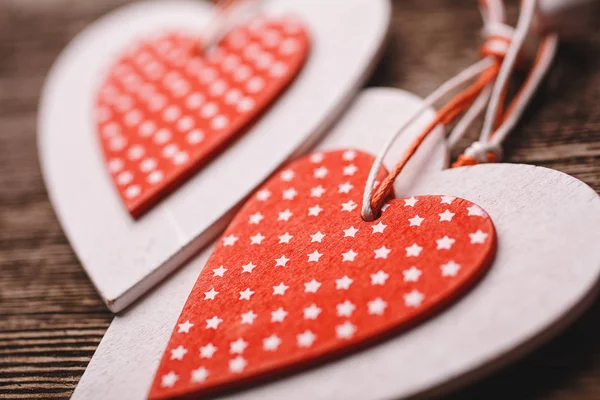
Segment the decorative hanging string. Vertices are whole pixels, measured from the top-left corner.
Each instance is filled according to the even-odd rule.
[[[504,23],[504,10],[502,1],[490,1],[480,0],[480,8],[484,21],[484,35],[486,40],[481,48],[481,55],[494,56],[499,64],[502,60],[507,52],[513,36],[514,29]],[[448,148],[453,148],[469,129],[473,123],[484,111],[489,101],[494,83],[490,83],[481,93],[464,115],[457,123],[447,139]],[[498,16],[493,19],[488,19],[486,11],[488,10]],[[497,111],[498,119],[502,113],[502,101]],[[502,94],[502,100],[506,95],[506,90]]]
[[[372,207],[372,193],[378,173],[383,163],[383,159],[399,136],[435,103],[459,87],[492,68],[498,71],[499,57],[506,48],[506,40],[500,35],[490,34],[490,27],[496,25],[502,25],[504,21],[504,8],[501,0],[481,0],[480,5],[486,36],[486,41],[482,47],[482,52],[486,57],[470,66],[444,83],[426,98],[424,99],[423,104],[396,132],[386,143],[378,155],[370,171],[363,196],[362,213],[363,219],[369,221],[374,219],[373,209],[378,211],[383,200],[387,195],[389,189],[395,178],[401,171],[404,165],[413,154],[432,128],[425,130],[415,142],[416,146],[412,146],[407,153],[407,157],[403,157],[379,188],[386,188],[385,193],[380,189],[376,195],[378,207]],[[443,115],[438,115],[437,121],[448,122],[450,110],[445,109]],[[468,98],[460,102],[455,102],[454,104],[464,107],[468,106]]]
[[[204,29],[199,40],[199,49],[203,52],[218,43],[231,28],[238,20],[240,15],[254,10],[258,6],[259,0],[214,0],[215,6],[215,14]]]
[[[502,118],[500,126],[489,135],[482,132],[478,141],[474,142],[452,165],[452,167],[457,167],[469,165],[474,165],[478,163],[497,162],[501,158],[502,152],[502,144],[514,128],[518,122],[550,67],[555,56],[558,45],[558,36],[555,34],[548,34],[542,40],[539,47],[534,64],[528,76],[504,114]]]
[[[466,109],[495,78],[498,72],[499,67],[495,64],[482,72],[477,80],[465,90],[456,96],[440,109],[434,118],[413,142],[404,154],[401,160],[394,167],[384,179],[374,192],[365,190],[363,201],[363,219],[368,220],[374,219],[373,210],[379,210],[393,187],[393,183],[408,162],[412,157],[429,134],[438,124],[448,125],[457,118],[464,109]],[[376,172],[381,168],[381,164],[377,164],[377,159],[373,166],[377,166]],[[365,203],[369,208],[365,211]]]
[[[486,131],[482,131],[482,138],[468,149],[455,165],[471,165],[480,162],[495,162],[501,157],[501,143],[516,124],[551,64],[557,45],[557,36],[552,34],[545,36],[539,47],[535,63],[524,84],[503,115],[501,105],[506,94],[506,86],[516,62],[520,50],[528,34],[535,9],[535,0],[524,0],[521,4],[521,10],[514,41],[507,40],[511,30],[503,22],[502,2],[487,0],[482,6],[488,39],[482,48],[482,53],[488,57],[476,63],[442,85],[424,101],[424,106],[413,115],[386,144],[372,166],[363,197],[362,214],[363,219],[370,221],[374,219],[393,187],[393,183],[420,145],[437,124],[441,123],[446,125],[453,121],[466,110],[465,114],[457,126],[459,130],[450,135],[453,145],[465,133],[470,125],[484,109],[489,100],[495,99],[493,106],[486,112],[487,124],[493,128],[496,122],[501,120],[500,125],[493,134],[488,134],[489,140],[484,136]],[[384,157],[397,137],[434,103],[448,93],[478,75],[480,75],[476,82],[455,97],[439,111],[434,119],[415,140],[400,161],[376,189],[373,194],[376,176],[382,165]],[[503,39],[506,45],[503,52],[500,44]],[[496,77],[503,78],[494,84]],[[506,53],[506,58],[501,56]]]
[[[555,34],[545,35],[540,43],[537,56],[529,75],[519,91],[513,99],[509,107],[500,122],[499,126],[494,126],[502,112],[501,110],[510,77],[515,67],[520,50],[527,37],[532,26],[536,10],[536,0],[522,1],[521,14],[513,38],[503,62],[491,94],[479,140],[475,142],[458,158],[453,167],[476,164],[482,162],[496,162],[502,157],[502,143],[514,128],[549,68],[555,55],[559,37]],[[458,139],[464,132],[454,132],[451,145],[455,144]]]

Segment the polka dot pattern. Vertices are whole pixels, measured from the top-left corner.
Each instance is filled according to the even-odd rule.
[[[309,51],[309,37],[302,24],[293,18],[271,19],[258,18],[231,31],[218,45],[201,54],[197,47],[197,37],[174,33],[143,41],[125,53],[110,70],[99,92],[95,112],[98,134],[110,175],[126,207],[132,216],[138,217],[196,171],[261,114],[290,83],[302,68]]]

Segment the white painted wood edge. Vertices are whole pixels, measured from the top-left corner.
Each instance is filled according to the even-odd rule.
[[[407,197],[414,194],[448,194],[462,197],[481,205],[490,215],[498,232],[498,254],[489,272],[479,284],[453,305],[433,318],[391,339],[349,356],[242,391],[229,394],[223,398],[244,399],[343,399],[421,398],[440,394],[477,379],[538,346],[563,329],[586,308],[597,294],[600,269],[600,197],[583,182],[558,171],[526,165],[497,164],[468,167],[428,174],[406,190]],[[190,290],[210,253],[207,249],[135,306],[115,318],[74,393],[74,399],[95,399],[104,396],[133,399],[143,398],[146,394],[173,327]],[[375,89],[362,95],[319,148],[328,149],[357,145],[367,151],[374,151],[372,142],[363,133],[365,127],[374,127],[383,122],[372,109],[386,111],[376,100],[392,91]],[[377,123],[359,123],[374,117]],[[442,151],[435,159],[447,158]]]
[[[206,24],[210,13],[205,2],[174,0],[167,2],[149,2],[132,4],[109,14],[85,30],[68,46],[52,68],[42,94],[38,123],[40,160],[49,195],[63,228],[84,268],[108,307],[114,312],[125,308],[206,245],[222,230],[236,205],[284,161],[305,151],[319,139],[327,127],[343,110],[374,67],[389,26],[390,4],[388,0],[345,0],[341,8],[340,2],[313,0],[267,0],[264,8],[268,14],[295,13],[307,23],[313,39],[313,47],[307,63],[297,79],[252,129],[138,221],[133,221],[124,209],[108,176],[97,144],[91,116],[94,91],[110,62],[134,37],[143,36],[149,27],[199,29]],[[361,22],[360,32],[354,28]]]

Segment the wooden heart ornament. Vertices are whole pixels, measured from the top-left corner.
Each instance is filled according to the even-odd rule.
[[[198,37],[193,35],[169,34],[141,42],[127,52],[113,65],[100,89],[96,107],[97,131],[111,177],[128,211],[136,218],[204,164],[268,107],[301,70],[309,51],[309,38],[307,32],[298,20],[290,18],[277,19],[257,19],[232,31],[216,46],[205,53],[200,52]]]
[[[485,209],[492,221],[499,241],[492,267],[463,299],[415,326],[367,348],[304,370],[290,363],[293,374],[225,395],[228,399],[247,400],[413,399],[437,396],[473,382],[518,359],[561,332],[592,303],[600,285],[600,249],[599,245],[600,197],[592,188],[571,176],[555,170],[523,164],[490,164],[440,170],[445,164],[444,131],[439,132],[437,146],[411,160],[403,174],[414,168],[415,173],[396,180],[396,194],[420,196],[414,208],[404,208],[424,218],[419,208],[425,194],[441,200],[440,193],[467,199]],[[206,383],[217,373],[211,363],[221,356],[223,377],[228,373],[228,361],[240,356],[247,362],[246,371],[256,366],[254,354],[269,358],[261,341],[278,332],[266,332],[251,341],[246,332],[255,325],[241,324],[241,316],[220,322],[215,333],[231,337],[228,342],[216,336],[214,359],[199,357],[201,347],[208,345],[206,320],[221,314],[221,309],[198,320],[179,317],[199,276],[205,270],[195,294],[197,312],[213,306],[225,292],[210,280],[221,265],[206,265],[214,248],[237,250],[252,243],[250,238],[231,232],[239,238],[232,247],[224,247],[220,238],[123,314],[115,316],[72,396],[75,400],[145,399],[154,382],[152,394],[156,397],[192,392],[191,372],[202,367],[207,369]],[[320,151],[352,146],[373,153],[423,103],[408,93],[389,89],[370,89],[362,94],[318,147]],[[240,301],[244,313],[253,310],[257,315],[253,322],[265,328],[277,327],[305,332],[304,308],[313,304],[322,309],[316,322],[327,312],[337,314],[337,303],[324,307],[312,299],[298,309],[284,309],[289,313],[282,322],[270,322],[272,308],[260,313],[254,307],[261,291],[243,284],[252,273],[241,273],[246,263],[234,265],[223,274],[237,288],[228,306],[235,307],[242,291],[249,287],[254,293],[249,300]],[[317,225],[308,234],[324,233],[321,244],[286,228],[269,239],[262,225],[281,211],[272,207],[259,210],[265,217],[250,235],[260,232],[271,247],[280,246],[278,238],[288,232],[291,236],[288,246],[322,246],[303,250],[299,262],[322,274],[321,260],[331,254],[324,246],[337,246],[332,233]],[[335,282],[316,279],[321,284],[316,293],[305,293],[303,275],[294,280],[272,279],[258,286],[279,301],[288,301],[287,294],[318,296],[335,287]],[[392,302],[369,291],[361,301],[348,298],[356,307],[350,317],[336,317],[341,322],[329,327],[329,333],[348,319],[357,327],[356,336],[365,328],[352,320],[361,312],[369,317],[387,318]],[[331,187],[323,196],[336,193],[347,180],[355,186],[347,195],[359,204],[354,190],[363,184],[349,175],[327,186],[336,169],[328,167],[328,176],[310,187]],[[368,303],[379,296],[387,303],[382,316],[368,314]],[[305,208],[317,205],[326,210],[347,201],[346,197],[326,203],[315,197]],[[418,128],[413,136],[401,137],[394,154],[403,154],[422,128]],[[297,185],[301,177],[294,166],[295,177],[279,190],[294,188],[300,196],[308,197]],[[241,338],[249,344],[242,354],[230,353],[230,342]],[[279,349],[293,350],[297,339],[293,334],[282,339]],[[400,266],[387,272],[386,284],[402,278]],[[348,262],[342,275],[354,279],[348,290],[360,287]],[[357,261],[385,261],[355,249]],[[355,234],[364,241],[373,230],[369,223]],[[389,207],[383,214],[384,232],[376,235],[389,234]],[[324,254],[317,263],[308,263],[308,255],[316,250]],[[173,381],[173,387],[159,391],[165,373]],[[285,267],[276,267],[271,258],[263,268],[272,267],[271,273],[284,273]],[[288,288],[283,296],[271,294],[282,281]],[[440,268],[436,266],[422,273],[419,284]],[[215,287],[215,300],[204,300],[204,293]],[[342,165],[354,164],[365,179],[366,173],[356,159]],[[270,200],[281,201],[283,193],[271,190]],[[290,222],[308,212],[301,209],[290,218]],[[191,334],[198,341],[176,342]],[[400,247],[400,254],[393,249],[390,258],[406,252]],[[316,336],[313,346],[318,346],[323,336]],[[410,165],[423,155],[423,164]],[[185,312],[189,314],[194,305],[189,301]],[[397,296],[396,310],[405,300]],[[238,219],[240,229],[249,220]],[[252,274],[264,266],[255,263]],[[385,165],[393,165],[397,160],[391,157]],[[459,212],[450,208],[455,222]],[[445,207],[457,207],[456,199]],[[164,352],[163,367],[156,376]],[[196,377],[201,378],[205,370],[200,369]],[[370,290],[370,273],[365,283]],[[419,285],[414,288],[427,295]],[[257,211],[248,210],[248,218]],[[320,166],[315,163],[309,173]]]
[[[359,205],[368,172],[374,160],[371,155],[352,149],[313,154],[293,163],[265,184],[246,204],[227,229],[203,270],[178,320],[155,377],[149,397],[155,399],[202,393],[273,374],[344,352],[415,323],[444,306],[461,294],[487,270],[495,256],[496,238],[493,223],[485,211],[467,200],[448,196],[424,196],[389,200],[377,222],[366,222],[361,219]]]
[[[83,29],[61,54],[48,75],[41,95],[38,116],[38,144],[42,172],[55,212],[85,271],[110,311],[117,312],[124,309],[215,239],[232,217],[232,210],[284,163],[312,147],[361,86],[377,60],[388,29],[391,12],[390,0],[345,0],[342,14],[338,3],[313,0],[262,1],[261,10],[266,17],[241,28],[248,36],[231,36],[219,46],[225,50],[208,53],[198,61],[184,51],[186,40],[201,37],[216,13],[210,1],[137,1],[115,10]],[[306,49],[288,55],[309,31],[310,55],[294,79],[291,63],[288,78],[294,81],[270,105],[259,107],[243,112],[259,96],[267,96],[267,80],[285,87],[284,77],[272,78],[285,70],[277,60],[296,60]],[[136,74],[124,74],[116,104],[98,110],[107,76],[119,80],[116,60],[124,60]],[[149,56],[161,61],[173,73],[159,81],[151,81],[134,62],[150,62]],[[165,121],[163,115],[172,103],[153,114],[149,107],[159,107],[161,100],[175,102],[181,113],[175,121]],[[163,57],[153,50],[163,38],[172,45]],[[272,24],[277,28],[258,40],[251,39],[253,32],[262,32]],[[234,133],[232,117],[249,120]],[[232,57],[231,47],[243,43],[244,38],[250,41]],[[225,111],[228,125],[219,131],[224,119],[217,117]],[[155,36],[170,32],[185,32],[189,37],[179,35]],[[128,201],[132,214],[143,218],[133,219],[123,203]],[[125,97],[125,85],[138,91]],[[407,115],[404,105],[394,118]],[[265,79],[263,89],[260,80],[250,84],[254,76]],[[188,82],[190,93],[180,98],[175,97],[186,91]],[[177,109],[166,114],[167,120],[177,114]],[[193,84],[204,97],[192,93]],[[110,125],[108,118],[118,119],[118,124]],[[147,208],[164,194],[168,197]],[[286,38],[299,38],[297,42],[285,42]],[[188,65],[175,64],[190,58]],[[302,24],[285,16],[294,15]],[[133,112],[133,101],[141,113]],[[214,76],[214,82],[201,81]],[[151,75],[157,71],[148,66]]]

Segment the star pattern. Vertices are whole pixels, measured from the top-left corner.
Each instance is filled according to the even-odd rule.
[[[259,212],[256,213],[251,215],[249,219],[249,223],[252,224],[259,224],[264,218],[264,216]]]
[[[350,193],[354,186],[349,182],[345,182],[345,183],[339,185],[338,188],[338,192],[341,193]]]
[[[447,263],[441,265],[441,270],[442,276],[456,276],[460,270],[460,265],[459,265],[452,260]]]
[[[205,381],[209,374],[208,370],[204,367],[200,367],[192,371],[191,378],[192,382],[200,383]]]
[[[351,164],[343,168],[343,174],[346,176],[352,176],[356,173],[358,169],[355,165]]]
[[[245,368],[247,364],[247,361],[241,356],[237,356],[237,357],[229,361],[229,368],[230,372],[235,373],[242,373]]]
[[[310,160],[311,162],[316,164],[321,163],[324,159],[324,155],[321,153],[315,153],[311,155],[310,156]]]
[[[319,205],[315,205],[315,206],[309,208],[308,211],[308,215],[311,216],[318,216],[323,210]]]
[[[350,262],[354,261],[358,253],[357,253],[351,249],[343,253],[342,254],[342,262]]]
[[[223,242],[224,246],[233,246],[238,240],[238,238],[234,235],[230,235],[223,238]]]
[[[477,216],[484,217],[487,215],[484,210],[480,207],[476,205],[473,205],[467,208],[468,212],[468,216]]]
[[[418,257],[423,249],[424,248],[415,243],[413,243],[413,244],[405,249],[406,251],[406,256],[409,257]]]
[[[448,250],[451,249],[456,240],[447,236],[445,236],[440,239],[436,240],[438,250],[444,249]]]
[[[241,324],[253,324],[255,319],[257,318],[257,314],[251,310],[247,312],[242,314],[241,315]]]
[[[409,269],[404,269],[406,270],[402,271],[403,274],[403,278],[405,282],[417,282],[422,274],[422,271],[415,266],[411,266]]]
[[[281,307],[276,310],[272,312],[271,313],[271,321],[274,322],[283,322],[286,317],[287,317],[288,313],[287,311],[286,311]]]
[[[206,320],[206,328],[209,329],[217,329],[218,327],[223,321],[222,319],[216,316],[214,316],[211,318]]]
[[[452,204],[452,203],[456,198],[457,197],[447,196],[441,196],[441,204]]]
[[[351,323],[347,320],[346,322],[340,325],[336,326],[336,336],[341,339],[348,339],[352,338],[352,337],[356,331],[356,326]]]
[[[407,307],[419,307],[422,303],[424,299],[424,295],[420,292],[417,290],[412,290],[412,291],[404,295],[404,302]]]
[[[354,238],[356,234],[358,231],[358,229],[354,228],[354,226],[349,227],[351,228],[345,229],[343,230],[344,234],[344,237],[350,237]]]
[[[216,296],[219,292],[218,292],[213,288],[209,291],[204,293],[205,297],[204,300],[214,300]]]
[[[262,242],[266,237],[259,233],[258,233],[255,235],[250,237],[251,241],[251,244],[258,244],[258,245],[262,244]]]
[[[443,212],[443,213],[438,214],[440,219],[440,221],[446,221],[450,222],[455,214],[455,213],[450,212],[448,209]]]
[[[317,293],[317,292],[321,285],[322,284],[314,279],[313,279],[309,282],[307,282],[304,284],[305,288],[306,289],[304,289],[306,293]]]
[[[373,235],[375,233],[383,233],[385,229],[387,226],[380,221],[377,224],[372,226],[373,232],[372,230]]]
[[[290,259],[286,257],[284,256],[286,255],[282,255],[282,256],[275,260],[276,262],[275,266],[278,267],[276,266],[286,267],[287,265],[287,263]]]
[[[337,314],[338,316],[343,317],[350,317],[356,308],[356,306],[351,302],[347,300],[345,302],[341,303],[336,306]]]
[[[241,24],[231,31],[208,52],[195,52],[196,39],[194,35],[175,32],[144,38],[121,54],[108,70],[97,95],[94,113],[97,134],[108,170],[119,195],[132,216],[137,217],[149,209],[165,194],[173,190],[213,157],[272,104],[274,99],[287,88],[304,64],[309,52],[309,34],[299,25],[293,32],[289,30],[287,20],[272,18],[257,29],[251,28],[252,22]],[[283,171],[279,176],[283,182],[294,180],[294,171]],[[266,201],[268,196],[260,195],[259,199]],[[179,382],[188,381],[182,377]]]
[[[480,230],[476,231],[476,232],[469,234],[471,244],[481,244],[485,242],[487,238],[488,234],[487,234]]]
[[[306,348],[311,347],[314,342],[316,339],[316,337],[312,331],[308,330],[307,330],[302,333],[298,335],[297,336],[297,343],[299,347],[303,347]]]
[[[317,306],[313,304],[308,307],[304,308],[303,312],[304,314],[304,319],[309,319],[314,320],[318,317],[322,310],[322,309]]]
[[[336,289],[343,290],[348,290],[353,282],[353,280],[347,276],[345,274],[344,276],[338,279],[336,279]]]
[[[325,167],[320,167],[316,169],[315,169],[313,174],[315,178],[320,179],[321,179],[325,178],[328,174],[329,172],[327,168]]]
[[[277,335],[273,334],[263,340],[263,349],[266,351],[273,351],[277,350],[281,343],[281,340]]]
[[[367,303],[368,308],[368,312],[369,314],[378,315],[383,315],[384,312],[387,306],[387,302],[386,302],[380,298],[377,298]]]
[[[352,161],[356,158],[357,154],[356,151],[352,150],[348,150],[343,153],[342,158],[345,161]]]
[[[289,209],[287,209],[279,213],[278,220],[281,221],[289,221],[293,214]]]
[[[321,243],[323,239],[326,235],[318,231],[318,232],[312,235],[310,235],[311,237],[311,243],[316,243],[314,242]]]
[[[296,197],[298,193],[297,192],[294,188],[289,188],[291,189],[284,190],[282,196],[284,200],[292,200]]]
[[[412,198],[404,199],[404,205],[410,207],[414,207],[418,201],[419,200],[414,197],[410,197]]]
[[[183,360],[183,359],[186,353],[187,355],[188,350],[184,347],[180,345],[176,348],[171,350],[171,355],[170,359],[173,360]]]
[[[350,212],[357,208],[358,204],[351,200],[348,201],[342,204],[342,211],[345,211]]]
[[[273,295],[281,295],[283,296],[288,288],[290,287],[288,286],[286,286],[282,281],[279,285],[275,286],[273,286]]]
[[[371,274],[371,284],[374,285],[384,285],[389,276],[388,274],[381,270],[380,269],[377,273],[373,274]]]
[[[195,325],[188,320],[185,321],[185,322],[178,324],[178,333],[189,333],[191,328]]]
[[[324,186],[319,185],[311,189],[311,197],[315,197],[319,198],[327,191],[322,187]]]
[[[248,342],[240,338],[239,338],[235,341],[230,343],[230,348],[229,353],[232,354],[242,354],[248,345]]]
[[[164,387],[169,388],[173,387],[178,380],[179,380],[179,376],[172,371],[167,374],[163,375],[161,379],[161,386]]]
[[[319,253],[316,249],[313,253],[308,254],[308,262],[318,262],[320,258],[321,258],[323,254]]]
[[[293,170],[285,169],[287,170],[283,170],[280,175],[282,181],[288,182],[292,181],[295,175],[295,173]]]
[[[242,273],[252,273],[252,272],[256,266],[256,265],[251,262],[242,266]]]
[[[271,193],[269,190],[265,189],[258,191],[256,196],[259,201],[264,201],[268,200],[271,195]]]
[[[202,358],[206,358],[210,359],[214,355],[217,350],[217,348],[211,343],[208,344],[200,348],[200,357]]]
[[[384,246],[381,246],[383,247],[374,250],[375,256],[373,256],[377,259],[386,259],[390,253],[391,251],[391,249],[389,249]]]
[[[423,196],[388,200],[385,212],[374,222],[363,221],[359,213],[363,189],[373,158],[365,153],[351,150],[321,153],[295,162],[285,167],[287,182],[281,172],[273,176],[241,210],[218,243],[199,278],[176,325],[158,370],[153,388],[168,394],[171,390],[187,391],[202,398],[202,390],[221,384],[264,374],[267,369],[292,367],[280,360],[310,361],[365,341],[382,332],[404,326],[453,296],[454,291],[475,280],[491,258],[495,241],[493,226],[487,215],[469,215],[474,203],[449,196]],[[281,194],[293,186],[296,193],[293,199],[283,199]],[[250,224],[250,217],[259,213],[264,217],[256,224]],[[308,215],[317,202],[321,211],[316,215]],[[170,359],[172,350],[184,360]],[[346,174],[349,164],[355,167],[352,174]],[[261,201],[258,193],[271,193]],[[162,386],[164,375],[169,386]],[[213,300],[204,300],[208,293]]]
[[[251,297],[254,293],[254,291],[253,291],[248,288],[247,287],[244,291],[240,291],[239,294],[239,299],[242,300],[250,300]]]
[[[409,219],[410,226],[420,226],[421,224],[424,220],[424,218],[423,218],[418,215],[417,215],[412,218]]]
[[[279,236],[279,243],[290,243],[288,242],[294,237],[287,232],[283,235]]]

